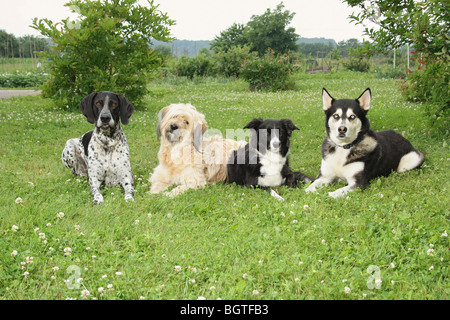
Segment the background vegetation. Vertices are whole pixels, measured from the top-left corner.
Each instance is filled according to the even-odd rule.
[[[50,99],[27,97],[0,100],[0,135],[8,142],[0,146],[0,278],[0,298],[9,299],[193,299],[200,297],[215,299],[448,299],[449,219],[449,152],[447,139],[432,134],[420,105],[404,101],[398,90],[398,81],[355,72],[342,72],[338,74],[295,75],[298,90],[270,92],[249,92],[247,83],[241,80],[202,78],[191,81],[185,78],[167,79],[149,86],[152,96],[147,97],[143,108],[136,110],[125,130],[129,143],[136,190],[135,203],[125,203],[121,188],[104,188],[105,204],[92,206],[88,182],[73,176],[61,163],[60,156],[66,140],[79,136],[93,128],[80,112],[71,112],[54,104]],[[342,199],[331,199],[327,193],[343,185],[335,184],[315,194],[306,194],[303,189],[276,188],[287,201],[279,202],[264,192],[220,183],[201,190],[192,190],[174,199],[148,194],[150,174],[156,166],[159,146],[155,131],[158,110],[173,102],[190,102],[205,114],[210,129],[221,130],[241,128],[252,118],[291,118],[300,129],[292,135],[291,167],[315,177],[320,167],[320,146],[325,134],[320,90],[325,86],[336,97],[356,97],[368,86],[373,91],[373,108],[369,114],[374,130],[397,129],[427,156],[421,169],[374,180],[364,192],[357,191]],[[372,265],[379,268],[380,276],[366,270]],[[379,289],[368,287],[367,281],[373,285],[378,278]]]

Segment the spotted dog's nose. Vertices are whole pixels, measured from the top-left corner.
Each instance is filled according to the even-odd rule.
[[[109,123],[111,120],[111,116],[106,114],[104,114],[100,116],[100,121],[101,119],[102,123]]]

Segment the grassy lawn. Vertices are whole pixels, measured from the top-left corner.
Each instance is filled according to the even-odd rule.
[[[0,100],[0,224],[0,299],[196,299],[200,297],[211,299],[449,299],[449,170],[450,157],[447,138],[437,136],[429,129],[420,105],[404,102],[396,81],[377,79],[367,75],[345,73],[332,75],[298,76],[298,90],[273,93],[250,92],[244,81],[161,82],[150,86],[152,94],[146,101],[146,106],[135,112],[124,130],[129,142],[136,190],[135,203],[125,203],[121,188],[104,188],[105,204],[93,206],[87,181],[73,176],[62,164],[60,156],[67,139],[80,136],[93,128],[81,113],[57,109],[51,101],[36,96]],[[276,189],[287,201],[279,202],[264,192],[220,183],[201,190],[192,190],[174,199],[149,194],[149,175],[157,164],[156,113],[169,103],[190,102],[205,114],[210,128],[221,130],[241,128],[253,118],[291,118],[300,129],[294,132],[290,159],[292,168],[313,176],[318,175],[321,160],[320,147],[325,135],[321,96],[323,86],[336,98],[357,98],[366,87],[372,88],[373,100],[369,116],[373,130],[396,129],[426,155],[426,162],[421,169],[374,180],[364,192],[356,191],[345,198],[334,200],[327,193],[343,184],[332,185],[315,194],[306,194],[303,189]]]

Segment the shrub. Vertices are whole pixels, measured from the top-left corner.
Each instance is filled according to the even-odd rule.
[[[293,89],[294,83],[291,77],[291,73],[299,68],[298,64],[291,63],[289,56],[285,54],[276,56],[273,50],[269,49],[266,54],[260,57],[256,52],[252,52],[244,62],[241,71],[241,78],[249,82],[251,90],[267,90],[272,91]]]
[[[176,61],[173,67],[176,69],[172,72],[178,76],[183,76],[192,79],[196,76],[200,76],[201,77],[205,76],[212,75],[212,62],[210,58],[203,54],[199,54],[196,56],[191,58],[183,56]]]
[[[220,51],[213,55],[215,72],[219,75],[227,77],[239,77],[242,69],[243,62],[249,53],[249,46],[234,46],[225,51]]]
[[[60,106],[68,106],[72,108],[77,108],[82,98],[94,91],[114,91],[124,95],[138,107],[143,97],[147,92],[146,86],[150,79],[154,78],[167,57],[150,48],[153,39],[164,41],[171,40],[169,27],[175,23],[163,13],[157,10],[158,6],[149,1],[149,7],[140,6],[137,0],[111,1],[105,0],[94,1],[72,0],[66,4],[79,13],[81,20],[75,23],[67,19],[55,24],[49,19],[35,19],[32,26],[44,36],[52,39],[53,45],[51,51],[40,54],[48,61],[47,65],[50,75],[49,79],[43,87],[43,96],[52,98]]]
[[[361,72],[368,72],[370,68],[370,64],[368,60],[364,59],[357,58],[351,57],[351,58],[347,60],[344,62],[344,66],[347,70]]]
[[[47,80],[48,76],[47,74],[39,73],[28,73],[24,74],[24,73],[15,72],[15,73],[0,74],[0,87],[9,88],[17,88],[36,87],[42,84]]]

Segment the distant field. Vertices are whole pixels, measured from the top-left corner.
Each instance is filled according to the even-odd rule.
[[[395,80],[378,79],[366,74],[340,73],[324,75],[298,75],[296,91],[270,93],[250,92],[246,83],[239,81],[217,81],[210,79],[160,81],[150,85],[152,95],[147,98],[145,109],[137,110],[124,128],[130,147],[130,157],[135,179],[136,203],[125,203],[121,188],[104,188],[105,204],[92,206],[88,182],[73,176],[61,163],[60,156],[66,140],[79,136],[93,128],[81,113],[58,109],[52,101],[38,97],[25,97],[0,100],[0,133],[3,142],[0,148],[0,299],[198,299],[273,299],[277,300],[330,299],[449,299],[449,190],[450,154],[446,138],[436,136],[428,127],[421,105],[404,102]],[[191,190],[173,199],[160,195],[150,195],[148,177],[157,164],[158,141],[156,135],[156,113],[169,103],[192,103],[205,115],[209,126],[225,134],[225,130],[241,128],[253,118],[290,118],[301,129],[293,133],[290,161],[292,168],[313,176],[318,174],[321,160],[320,149],[325,133],[321,97],[322,86],[337,98],[356,98],[367,86],[373,90],[373,109],[368,113],[373,130],[396,129],[426,155],[426,162],[421,169],[374,180],[364,192],[356,191],[341,199],[331,199],[327,194],[343,183],[328,186],[316,194],[306,194],[303,189],[276,188],[287,201],[279,202],[264,192],[221,183],[198,190]]]

